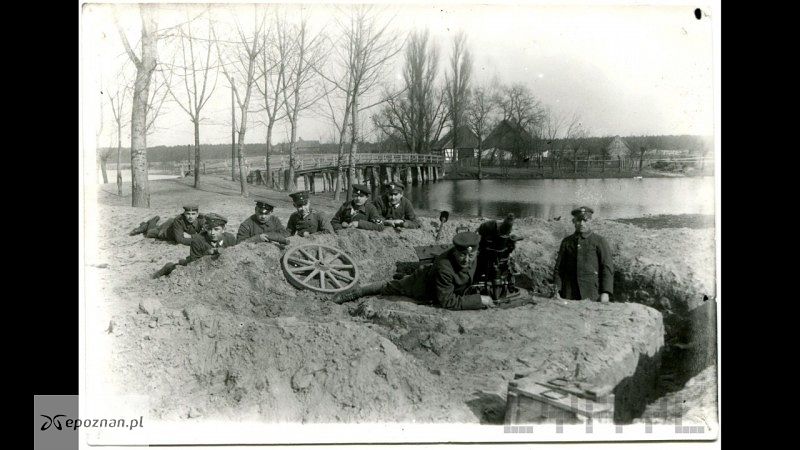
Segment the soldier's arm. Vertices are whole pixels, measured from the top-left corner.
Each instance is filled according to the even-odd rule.
[[[377,231],[381,231],[384,229],[384,225],[382,223],[382,219],[377,210],[374,206],[368,204],[366,210],[367,216],[367,220],[358,220],[358,228],[363,229]]]
[[[554,273],[554,282],[556,293],[560,295],[561,290],[562,286],[561,273],[561,266],[566,245],[566,239],[561,242],[558,252],[555,264]]]
[[[190,247],[190,253],[185,261],[187,264],[191,262],[199,259],[205,255],[205,246],[202,240],[197,238],[193,238]]]
[[[330,221],[328,227],[332,227],[331,230],[333,231],[337,231],[342,229],[343,227],[341,225],[344,208],[340,208],[333,217]]]
[[[605,238],[598,236],[598,243],[597,247],[600,283],[600,292],[603,293],[613,294],[614,274],[613,260],[609,246]]]
[[[183,227],[181,221],[177,220],[173,221],[170,231],[175,242],[184,245],[191,245],[192,237],[187,238],[183,236],[184,231],[187,231]]]
[[[292,214],[289,219],[287,225],[287,232],[289,236],[291,236],[295,234],[297,230],[296,229],[296,215]]]
[[[236,238],[237,242],[239,243],[247,241],[254,242],[260,240],[259,235],[253,236],[250,228],[247,221],[244,221],[240,226],[237,233]]]
[[[409,200],[408,202],[405,203],[405,215],[403,224],[400,226],[411,229],[420,228],[420,224],[419,223],[414,209]]]
[[[465,296],[457,295],[454,291],[454,282],[453,275],[450,271],[444,270],[436,270],[435,278],[436,302],[443,308],[454,310],[467,310],[482,309],[483,307],[481,300],[481,296],[477,294],[463,295]]]
[[[283,225],[278,217],[271,215],[270,219],[272,223],[274,232],[284,237],[288,237],[289,235],[288,231]]]
[[[318,213],[319,220],[318,229],[317,233],[334,233],[334,230],[332,226],[332,220],[328,221],[323,213]]]

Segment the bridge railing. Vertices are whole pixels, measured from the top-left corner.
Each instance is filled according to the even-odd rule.
[[[357,165],[372,164],[440,164],[443,157],[439,155],[419,154],[375,153],[361,153],[355,155],[355,161]],[[324,169],[336,168],[338,160],[338,154],[319,154],[315,155],[299,155],[295,157],[295,170]],[[270,157],[270,170],[285,169],[289,168],[289,155],[284,155]],[[266,168],[266,158],[262,156],[244,158],[251,169]],[[343,162],[345,166],[349,164],[349,155],[344,155]]]

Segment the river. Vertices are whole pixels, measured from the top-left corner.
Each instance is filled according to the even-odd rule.
[[[535,179],[445,180],[435,183],[406,187],[405,195],[416,208],[428,210],[447,210],[458,215],[474,215],[488,217],[501,217],[508,213],[515,213],[518,217],[529,216],[541,218],[569,217],[572,208],[584,205],[593,208],[597,217],[608,218],[621,218],[638,217],[651,214],[714,214],[714,177],[675,177],[677,178],[607,179]]]

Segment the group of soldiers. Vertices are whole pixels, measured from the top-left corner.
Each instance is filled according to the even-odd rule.
[[[286,243],[286,237],[294,235],[303,237],[316,233],[332,233],[347,228],[380,231],[387,227],[400,228],[420,228],[411,202],[403,196],[403,184],[391,183],[385,186],[384,195],[374,201],[369,201],[370,192],[366,185],[353,184],[353,200],[344,203],[330,220],[310,207],[308,192],[290,193],[296,211],[289,217],[286,228],[272,212],[274,207],[263,199],[256,200],[255,213],[242,222],[236,236],[224,230],[228,219],[216,213],[199,214],[198,204],[184,205],[182,214],[159,225],[157,216],[143,223],[131,232],[190,246],[190,255],[176,263],[169,263],[153,275],[154,278],[169,274],[178,265],[184,265],[208,255],[218,255],[221,249],[245,242],[273,242]],[[434,258],[433,262],[400,279],[363,285],[335,295],[332,300],[339,304],[369,295],[400,295],[448,309],[478,309],[494,307],[497,299],[474,291],[475,280],[489,272],[492,261],[487,255],[503,252],[507,256],[514,248],[517,238],[511,234],[514,218],[511,214],[503,220],[483,222],[476,232],[465,231],[455,234],[450,248]],[[554,270],[555,298],[608,302],[613,291],[613,264],[608,244],[604,238],[593,232],[591,225],[593,210],[587,206],[572,210],[575,233],[563,239],[560,246]]]

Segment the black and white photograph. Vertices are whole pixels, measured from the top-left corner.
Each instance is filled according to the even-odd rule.
[[[80,446],[441,444],[559,442],[692,441],[718,445],[720,365],[720,3],[444,1],[424,2],[80,2],[80,90],[80,427]]]

